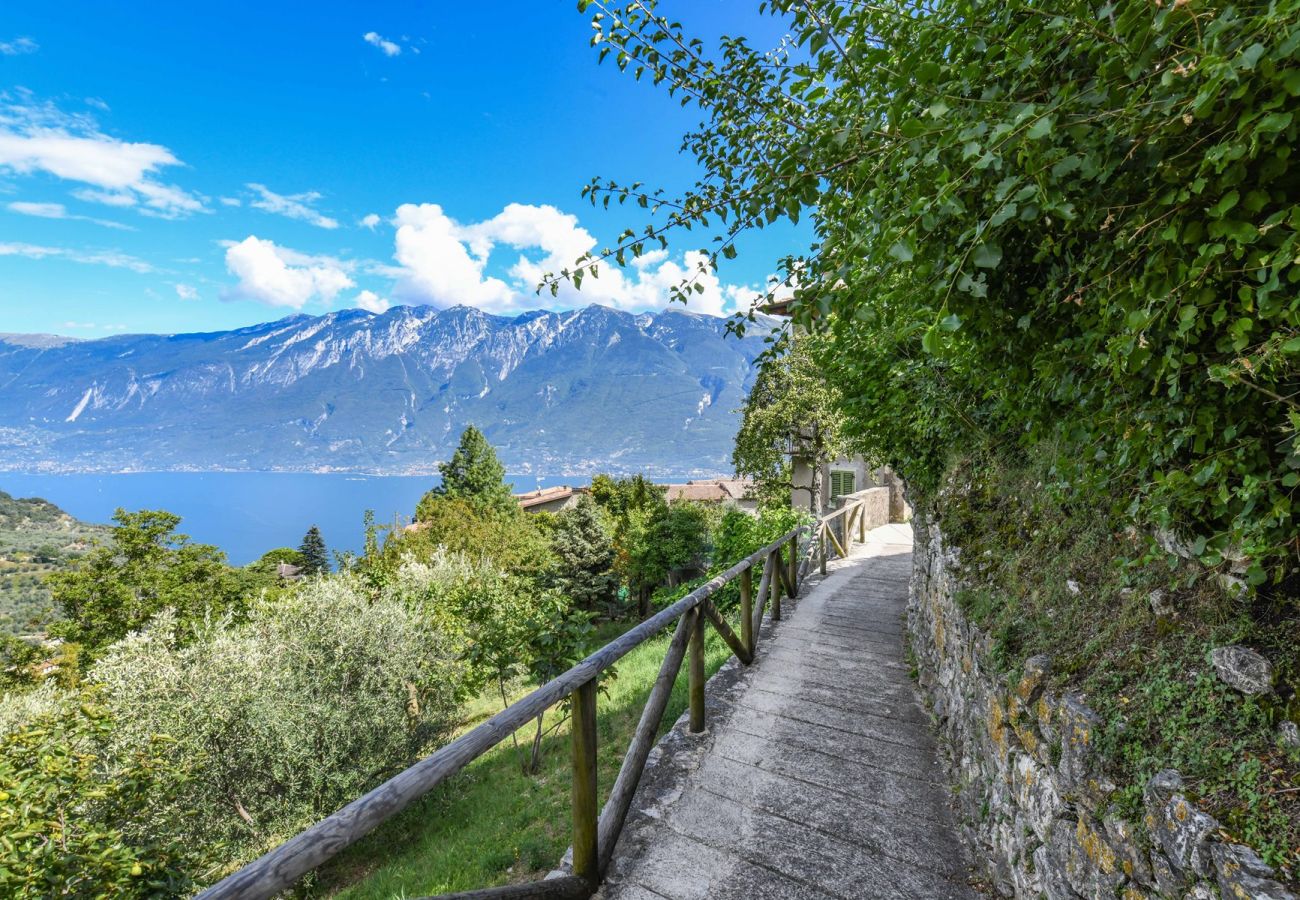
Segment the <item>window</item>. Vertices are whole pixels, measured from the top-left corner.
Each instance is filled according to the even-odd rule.
[[[854,471],[832,470],[830,474],[830,495],[832,499],[854,493],[856,489],[855,482],[855,475]]]

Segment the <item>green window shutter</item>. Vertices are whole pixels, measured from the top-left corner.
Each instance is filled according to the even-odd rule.
[[[832,497],[838,497],[854,493],[855,491],[855,473],[851,471],[834,470],[830,472],[830,485]]]

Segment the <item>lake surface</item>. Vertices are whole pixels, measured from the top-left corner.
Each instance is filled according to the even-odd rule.
[[[53,475],[0,472],[0,489],[18,497],[43,497],[85,522],[108,523],[115,509],[164,509],[182,517],[180,530],[198,542],[214,544],[225,550],[232,564],[246,565],[270,549],[284,546],[297,547],[309,526],[318,525],[329,549],[361,551],[364,539],[363,516],[367,508],[374,511],[378,524],[392,523],[395,516],[409,521],[421,496],[440,481],[437,476],[376,476],[334,473],[193,473],[185,472]],[[555,485],[585,483],[579,478],[529,476],[506,476],[519,492]]]

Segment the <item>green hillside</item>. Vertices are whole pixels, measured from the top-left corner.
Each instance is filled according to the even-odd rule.
[[[0,633],[25,634],[37,629],[51,618],[52,610],[50,595],[44,584],[45,576],[69,564],[92,546],[92,542],[107,535],[107,528],[81,522],[48,501],[38,498],[17,498],[0,490]]]

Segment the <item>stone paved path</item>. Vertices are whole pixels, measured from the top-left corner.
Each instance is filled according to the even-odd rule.
[[[765,623],[756,664],[746,670],[734,662],[710,683],[708,732],[689,736],[680,723],[655,752],[600,895],[609,900],[700,900],[806,898],[965,898],[977,896],[967,885],[968,865],[955,833],[929,721],[920,703],[905,660],[903,620],[910,574],[911,531],[907,526],[891,525],[873,531],[848,559],[834,563],[823,581],[808,580],[802,596],[776,627]]]

